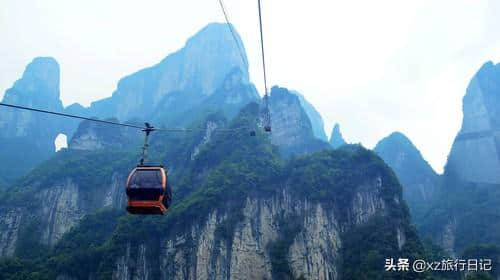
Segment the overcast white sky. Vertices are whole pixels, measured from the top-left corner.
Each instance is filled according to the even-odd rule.
[[[328,136],[335,121],[339,122],[345,138],[350,142],[360,142],[371,149],[379,140],[395,130],[403,132],[410,138],[436,170],[441,172],[452,143],[461,123],[461,101],[470,78],[486,60],[500,61],[500,1],[463,0],[377,1],[262,0],[263,16],[269,82],[300,91],[320,112],[325,122],[325,129]],[[120,0],[50,1],[25,0],[21,1],[1,1],[0,10],[0,96],[21,76],[25,66],[36,56],[54,56],[61,66],[61,96],[65,105],[77,102],[87,106],[92,101],[111,95],[121,77],[158,62],[170,53],[182,47],[186,39],[210,22],[224,20],[217,0],[147,1]],[[249,57],[251,79],[262,93],[262,80],[259,50],[257,0],[224,0],[232,21],[243,39]]]

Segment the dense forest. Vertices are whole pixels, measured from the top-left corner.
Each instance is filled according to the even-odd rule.
[[[413,258],[425,258],[425,250],[410,222],[409,213],[405,205],[393,199],[401,197],[401,187],[395,175],[385,163],[372,152],[360,146],[354,145],[335,150],[326,150],[307,155],[284,159],[270,142],[267,135],[255,127],[259,106],[250,103],[228,127],[254,126],[257,132],[255,136],[250,136],[246,130],[229,135],[222,133],[215,135],[213,140],[202,148],[194,161],[184,163],[182,169],[174,172],[170,178],[174,189],[175,203],[165,217],[144,217],[127,215],[123,209],[103,209],[84,217],[78,225],[65,234],[53,249],[41,246],[35,242],[39,234],[36,221],[29,225],[16,251],[17,258],[8,258],[1,263],[0,274],[3,279],[54,279],[59,275],[66,275],[83,280],[93,275],[98,279],[111,279],[116,259],[126,250],[127,244],[138,244],[145,241],[154,249],[167,236],[172,236],[206,220],[209,212],[218,209],[232,215],[216,231],[216,237],[230,242],[234,229],[242,219],[242,209],[247,197],[269,197],[286,189],[293,200],[322,204],[325,210],[334,207],[340,224],[350,225],[349,203],[370,178],[380,176],[382,183],[379,195],[386,204],[387,213],[378,213],[364,225],[352,227],[341,234],[344,241],[340,266],[342,279],[400,279],[403,275],[408,279],[423,279],[424,275],[413,273],[380,273],[386,256],[404,255]],[[37,168],[10,192],[2,197],[3,202],[24,201],[37,189],[27,188],[34,179],[37,187],[48,186],[54,181],[67,177],[76,178],[88,194],[99,191],[99,186],[106,183],[100,175],[133,166],[137,153],[111,149],[100,152],[62,151],[53,159]],[[273,277],[277,279],[293,278],[286,256],[293,240],[303,227],[303,219],[282,216],[278,239],[269,244],[267,250],[271,258]],[[190,140],[154,137],[151,161],[170,163],[174,166],[185,159]],[[406,243],[402,248],[398,248],[396,228],[402,226],[406,233]],[[160,270],[154,269],[153,273],[159,274],[152,279],[160,278]],[[153,256],[160,254],[154,250],[148,252]],[[31,207],[40,207],[35,200]],[[151,257],[152,262],[159,257]]]

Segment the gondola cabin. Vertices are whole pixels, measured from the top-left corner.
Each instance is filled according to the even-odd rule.
[[[126,187],[126,193],[128,200],[127,211],[132,214],[153,215],[163,215],[168,209],[171,198],[171,190],[167,180],[167,175],[163,167],[164,166],[147,166],[139,165],[131,172],[127,180]]]

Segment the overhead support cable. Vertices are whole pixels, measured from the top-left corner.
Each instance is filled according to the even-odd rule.
[[[86,120],[104,124],[120,126],[138,129],[143,130],[148,129],[148,125],[144,126],[140,126],[131,124],[117,122],[97,119],[95,118],[91,118],[75,115],[57,112],[39,109],[17,105],[10,104],[4,103],[0,103],[0,106],[36,112],[54,115],[71,118]],[[205,130],[205,128],[155,128],[154,131],[175,132],[189,132],[200,131]],[[215,131],[220,132],[234,132],[240,130],[248,129],[248,127],[238,127],[240,128],[224,129],[215,129]]]
[[[264,130],[270,133],[271,129],[271,119],[269,107],[269,94],[268,90],[266,73],[265,58],[264,44],[263,35],[263,28],[261,10],[261,5],[260,0],[258,0],[259,24],[260,36],[260,40],[262,60],[263,71],[264,85],[264,104],[265,104],[263,120],[264,120]],[[231,23],[229,17],[227,10],[224,5],[223,0],[218,0],[221,9],[223,13],[228,27],[238,48],[241,58],[247,68],[248,66],[247,61],[245,60],[242,49],[241,49],[239,41],[237,39]]]
[[[241,58],[244,65],[248,68],[248,63],[243,53],[242,46],[240,45],[241,39],[238,42],[235,31],[233,30],[233,26],[230,21],[228,13],[223,2],[223,0],[218,0],[219,3],[227,24],[229,30],[234,40],[239,52]]]
[[[266,73],[265,54],[264,46],[263,31],[262,23],[261,8],[261,1],[259,0],[258,1],[259,23],[260,31],[261,54],[262,56],[263,76],[265,89],[265,95],[269,94],[268,93],[267,80]]]
[[[3,106],[12,108],[25,110],[43,113],[61,116],[66,117],[79,119],[92,121],[106,124],[122,126],[135,128],[139,129],[143,129],[145,127],[128,124],[127,124],[110,121],[102,120],[80,116],[63,113],[50,111],[16,105],[4,103],[0,103],[0,106]]]
[[[258,5],[259,25],[260,35],[261,53],[262,59],[263,75],[265,92],[264,97],[265,106],[264,115],[264,130],[268,132],[271,132],[271,117],[269,107],[269,95],[267,83],[266,69],[265,58],[265,51],[264,46],[262,17],[261,8],[261,2],[262,1],[258,0]]]

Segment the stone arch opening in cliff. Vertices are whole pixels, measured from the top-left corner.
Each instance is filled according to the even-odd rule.
[[[67,141],[67,137],[65,134],[61,133],[59,133],[55,139],[54,141],[55,149],[56,152],[63,148],[67,148],[68,146]]]

